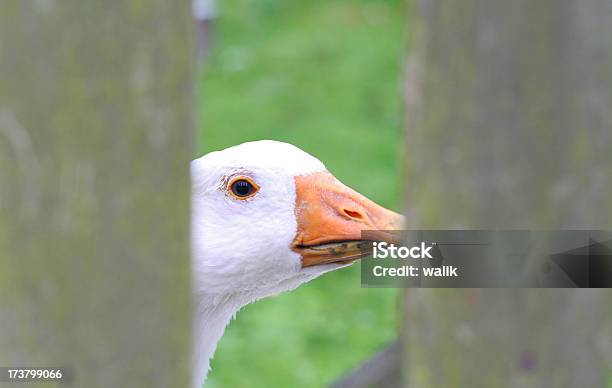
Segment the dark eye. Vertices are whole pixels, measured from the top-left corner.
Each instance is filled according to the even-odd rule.
[[[241,177],[234,180],[230,183],[229,188],[232,194],[238,199],[245,199],[250,197],[254,195],[259,189],[257,185],[249,179]]]

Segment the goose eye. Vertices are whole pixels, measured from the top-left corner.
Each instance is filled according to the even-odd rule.
[[[251,197],[256,194],[259,188],[256,184],[249,179],[245,177],[240,177],[235,179],[229,184],[229,188],[232,195],[238,199],[242,200]]]

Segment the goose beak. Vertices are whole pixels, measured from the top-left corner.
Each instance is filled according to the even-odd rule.
[[[383,241],[399,244],[399,234],[392,232],[402,229],[404,224],[404,217],[377,204],[338,181],[331,173],[325,171],[308,175],[295,177],[296,191],[296,207],[297,233],[291,248],[302,256],[302,267],[307,267],[332,263],[345,264],[369,255],[370,241]],[[362,235],[362,231],[372,231],[367,234],[367,241]]]

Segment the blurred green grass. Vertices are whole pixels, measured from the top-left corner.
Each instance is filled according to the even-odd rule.
[[[290,142],[318,157],[342,181],[384,206],[399,210],[402,136],[401,77],[405,41],[404,36],[405,10],[402,0],[332,0],[291,1],[287,0],[234,0],[220,3],[220,15],[215,24],[215,46],[200,80],[198,92],[200,130],[198,140],[200,154],[252,140],[272,139]],[[217,350],[206,387],[324,387],[396,337],[396,289],[361,289],[358,264],[348,269],[328,274],[292,292],[258,302],[243,309],[229,326]]]

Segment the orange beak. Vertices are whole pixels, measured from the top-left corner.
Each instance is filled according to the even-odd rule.
[[[344,264],[361,258],[369,253],[367,247],[371,241],[384,241],[392,243],[399,243],[399,234],[391,232],[403,229],[404,217],[380,206],[362,195],[339,182],[331,173],[325,171],[304,176],[295,177],[296,189],[296,205],[297,233],[291,248],[302,255],[302,267],[334,263]],[[362,231],[373,231],[367,233],[367,240],[362,235]]]

